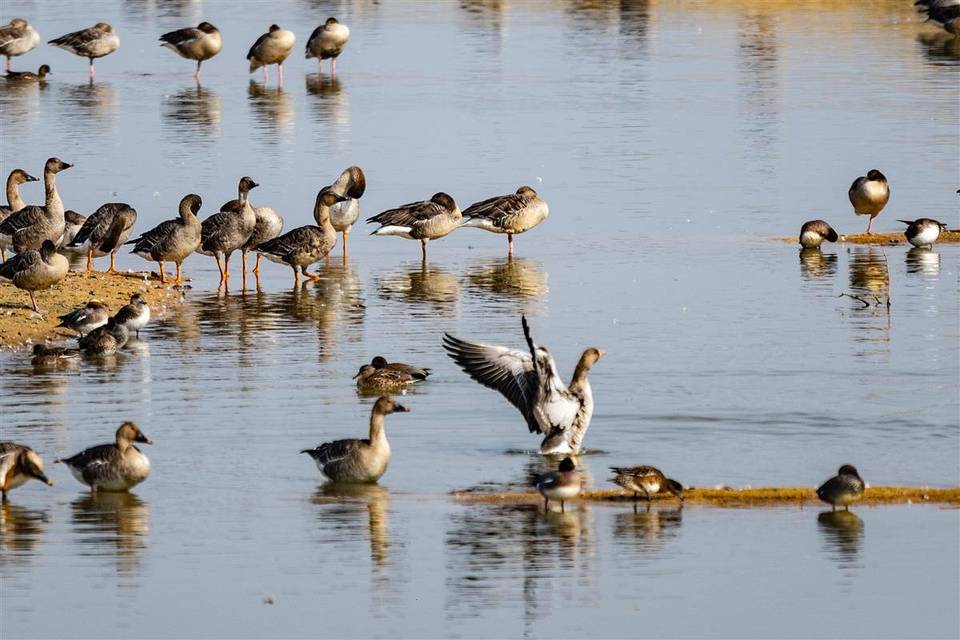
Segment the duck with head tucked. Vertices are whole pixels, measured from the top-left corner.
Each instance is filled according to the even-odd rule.
[[[63,364],[76,361],[80,355],[79,349],[59,346],[50,346],[43,344],[35,344],[32,351],[31,365],[50,366]]]
[[[366,187],[365,174],[359,166],[351,166],[344,170],[333,184],[325,188],[340,196],[345,196],[345,200],[336,203],[330,207],[330,221],[335,231],[342,233],[343,245],[343,255],[345,260],[348,252],[348,237],[354,223],[358,220],[360,213],[359,200],[364,194]],[[318,225],[322,223],[316,219]]]
[[[886,177],[879,170],[873,169],[864,176],[858,177],[852,184],[848,191],[848,196],[856,215],[869,215],[869,220],[865,235],[871,235],[872,220],[883,210],[890,197],[890,188]]]
[[[6,25],[0,27],[0,54],[6,58],[5,70],[8,74],[11,70],[11,58],[27,53],[36,47],[40,40],[39,34],[27,21],[21,18],[14,18]]]
[[[201,224],[197,216],[202,204],[201,196],[194,194],[187,194],[181,201],[179,207],[179,218],[165,221],[144,233],[137,238],[126,243],[135,245],[130,252],[146,259],[158,262],[160,282],[164,285],[167,281],[163,263],[173,261],[176,266],[175,285],[183,284],[182,271],[182,263],[187,257],[198,249],[201,243]]]
[[[832,505],[832,510],[836,510],[836,506],[843,506],[848,512],[850,503],[858,501],[862,498],[865,490],[865,484],[854,465],[845,464],[839,468],[838,474],[824,482],[817,490],[817,495],[820,500]]]
[[[89,274],[94,272],[93,258],[110,255],[110,266],[106,273],[116,273],[115,259],[117,253],[130,236],[137,219],[137,211],[126,203],[105,203],[89,216],[68,246],[73,248],[84,247],[87,255],[86,270]]]
[[[0,441],[0,492],[2,492],[2,499],[6,501],[8,491],[19,487],[31,479],[35,479],[51,487],[54,483],[45,475],[43,458],[30,447],[9,441]]]
[[[69,457],[56,460],[55,462],[65,464],[78,481],[89,486],[93,492],[100,491],[127,491],[145,480],[150,472],[150,461],[133,443],[153,444],[152,440],[145,435],[135,423],[127,421],[117,429],[114,443],[95,446]]]
[[[68,33],[47,43],[79,56],[88,58],[89,66],[89,77],[94,79],[95,73],[94,60],[110,54],[117,50],[120,44],[119,37],[116,31],[109,23],[99,22],[92,27],[78,31]]]
[[[508,238],[508,257],[512,257],[514,252],[513,236],[527,231],[538,225],[549,216],[549,209],[546,202],[541,199],[535,190],[528,186],[521,186],[515,193],[491,198],[473,204],[463,211],[463,221],[461,226],[478,228],[495,233],[506,234]]]
[[[318,74],[322,74],[322,60],[331,59],[331,76],[336,74],[336,59],[343,51],[350,37],[350,31],[348,27],[342,24],[334,17],[329,17],[323,25],[317,27],[312,33],[307,41],[305,55],[306,59],[316,58],[318,62]]]
[[[37,248],[47,239],[56,244],[61,240],[65,229],[65,215],[62,202],[56,186],[56,174],[73,166],[57,158],[49,158],[44,165],[45,206],[27,205],[7,216],[0,224],[0,238],[4,237],[9,238],[14,250],[18,253]]]
[[[209,22],[203,21],[196,27],[189,27],[165,33],[160,36],[160,46],[168,48],[184,58],[196,60],[197,64],[194,78],[199,82],[202,62],[211,58],[218,54],[222,48],[222,38],[219,30]]]
[[[836,231],[826,222],[822,220],[813,220],[807,222],[802,225],[799,236],[799,243],[805,249],[819,248],[823,241],[836,242],[839,237]]]
[[[58,283],[66,277],[69,269],[69,262],[65,257],[57,252],[54,243],[49,240],[45,240],[39,249],[33,249],[14,255],[0,265],[0,279],[10,280],[17,288],[28,291],[33,310],[38,313],[42,313],[34,295],[36,291],[45,290]]]
[[[250,63],[248,72],[252,73],[259,68],[263,66],[264,82],[268,82],[268,66],[274,64],[278,65],[278,81],[281,85],[283,81],[283,63],[292,51],[295,43],[295,35],[290,31],[282,29],[276,24],[272,24],[267,33],[261,35],[248,52],[247,59]]]
[[[948,224],[929,218],[920,218],[913,221],[905,220],[897,220],[907,225],[904,235],[909,243],[915,247],[927,247],[932,249],[933,245],[937,240],[942,232],[946,230]]]

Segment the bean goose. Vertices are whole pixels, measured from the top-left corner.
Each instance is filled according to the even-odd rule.
[[[498,391],[521,412],[531,433],[545,434],[539,452],[544,455],[579,452],[593,413],[593,399],[588,374],[591,367],[606,352],[592,347],[585,350],[578,362],[569,386],[564,384],[557,374],[557,367],[551,354],[546,348],[534,344],[525,315],[522,324],[529,351],[525,352],[500,346],[465,341],[448,334],[444,334],[443,345],[451,358],[472,378],[483,385]]]
[[[313,449],[305,449],[300,452],[309,454],[323,474],[334,482],[357,483],[374,483],[386,472],[391,456],[390,447],[384,431],[384,417],[395,412],[410,412],[407,408],[397,403],[388,396],[381,396],[374,405],[370,417],[368,439],[345,439],[321,444]]]
[[[77,308],[63,315],[59,316],[60,324],[56,326],[69,329],[77,332],[81,337],[87,334],[94,329],[105,325],[109,317],[108,306],[97,300],[91,300],[83,307]]]
[[[222,48],[222,38],[218,29],[209,22],[203,21],[196,27],[189,27],[165,33],[160,36],[161,46],[171,49],[183,58],[196,60],[197,64],[194,78],[199,81],[202,62],[211,58],[218,54]]]
[[[189,194],[181,200],[179,207],[179,218],[165,221],[126,244],[134,244],[131,252],[145,259],[157,262],[159,267],[160,282],[166,284],[166,275],[164,269],[164,262],[173,261],[176,266],[175,284],[179,285],[183,283],[182,274],[182,264],[185,259],[199,248],[201,241],[201,224],[197,216],[203,201],[198,194]]]
[[[326,188],[341,196],[345,196],[345,200],[337,203],[330,207],[330,221],[336,231],[342,233],[343,241],[343,254],[345,259],[348,251],[348,235],[354,223],[358,220],[360,213],[359,200],[365,192],[366,185],[365,174],[359,166],[351,166],[344,170],[335,182]]]
[[[46,82],[46,76],[52,73],[48,64],[44,64],[39,67],[37,72],[35,73],[28,71],[20,72],[8,71],[3,77],[8,81],[35,82]]]
[[[839,237],[835,230],[826,222],[822,220],[813,220],[807,222],[802,225],[799,236],[799,243],[805,249],[818,248],[824,240],[831,242],[836,242]]]
[[[79,56],[88,58],[90,79],[95,76],[94,60],[110,54],[117,50],[120,44],[118,34],[109,23],[99,22],[92,27],[71,33],[49,41],[48,44],[58,47]]]
[[[248,241],[256,226],[256,215],[248,200],[248,192],[259,185],[245,175],[238,183],[238,198],[242,205],[240,211],[221,211],[202,221],[200,253],[215,257],[220,274],[220,282],[229,280],[229,259],[233,252],[239,250]]]
[[[255,250],[260,245],[279,236],[282,232],[284,221],[283,217],[270,207],[252,207],[256,217],[256,223],[253,232],[247,242],[241,247],[243,271],[246,273],[247,252]],[[221,211],[231,211],[239,213],[242,206],[239,200],[235,199],[226,203],[221,207]],[[257,253],[256,260],[253,272],[259,275],[261,258],[261,254]]]
[[[462,220],[462,214],[452,197],[440,191],[429,200],[406,204],[394,209],[388,210],[367,219],[366,223],[376,223],[381,226],[370,235],[387,236],[398,236],[421,241],[422,257],[426,261],[427,245],[429,240],[442,238],[457,228]]]
[[[19,487],[31,479],[36,479],[52,487],[53,483],[44,473],[44,463],[41,457],[30,447],[9,441],[0,441],[0,492],[2,492],[2,499],[6,501],[8,491]]]
[[[839,470],[837,475],[829,479],[817,489],[817,495],[820,500],[832,505],[832,510],[836,510],[836,506],[844,506],[848,512],[850,503],[858,501],[862,498],[865,488],[865,484],[855,467],[851,465],[842,465]]]
[[[65,464],[78,481],[89,486],[92,491],[126,491],[144,481],[150,473],[150,461],[133,443],[154,444],[133,422],[124,422],[116,432],[114,443],[95,446],[67,458],[58,459],[54,462]]]
[[[0,225],[12,214],[24,208],[26,205],[19,193],[19,185],[28,182],[39,180],[21,169],[14,169],[9,175],[6,184],[6,194],[8,205],[4,206],[0,204]],[[0,234],[0,258],[6,261],[6,251],[12,240],[11,236]]]
[[[115,355],[117,351],[125,346],[129,339],[129,331],[124,323],[118,323],[115,317],[110,317],[105,325],[91,331],[85,336],[79,339],[78,344],[79,349],[87,356],[108,356]]]
[[[0,55],[6,56],[5,71],[9,73],[11,69],[11,58],[27,53],[37,46],[40,40],[39,34],[26,20],[19,18],[14,18],[6,25],[0,28]]]
[[[283,83],[283,63],[292,51],[295,43],[295,36],[292,32],[282,29],[274,23],[265,34],[261,35],[248,52],[247,59],[250,63],[249,68],[250,73],[263,66],[264,76],[264,82],[268,82],[268,66],[272,64],[278,65],[279,83]]]
[[[478,228],[495,233],[508,234],[508,256],[513,257],[513,236],[528,231],[539,224],[548,217],[549,209],[546,202],[541,199],[535,190],[528,186],[521,186],[515,193],[491,198],[473,204],[463,212],[463,221],[461,226]]]
[[[348,27],[338,22],[336,18],[329,17],[323,25],[317,27],[312,33],[307,42],[305,55],[306,59],[314,58],[318,59],[318,74],[322,73],[322,60],[331,59],[331,74],[335,76],[336,68],[336,59],[343,51],[350,37],[350,31]]]
[[[921,218],[913,221],[905,220],[897,220],[900,222],[908,225],[905,231],[905,236],[909,243],[915,247],[927,247],[931,248],[939,237],[942,231],[946,230],[947,225],[934,219],[926,218]]]
[[[93,258],[110,255],[110,266],[107,272],[112,273],[116,272],[115,262],[116,254],[129,237],[137,220],[137,211],[125,203],[106,203],[88,217],[68,247],[84,247],[87,255],[86,270],[89,273],[94,271]]]
[[[14,249],[18,253],[39,247],[47,239],[56,244],[63,236],[65,223],[63,206],[56,185],[56,174],[73,166],[56,158],[51,158],[46,161],[44,169],[45,206],[28,205],[21,208],[7,217],[0,225],[0,236],[9,237]]]
[[[39,249],[33,249],[16,254],[0,265],[0,279],[8,279],[18,288],[26,290],[29,294],[33,310],[38,313],[42,313],[36,302],[35,292],[47,289],[65,278],[69,269],[69,262],[65,257],[57,252],[54,243],[49,240],[45,240]]]
[[[538,491],[544,498],[544,510],[548,509],[550,499],[559,501],[561,506],[561,512],[565,512],[565,501],[575,498],[579,495],[582,485],[582,479],[572,459],[566,456],[558,466],[558,470],[542,474],[536,477],[534,485]]]
[[[890,191],[887,179],[879,170],[873,169],[868,172],[867,176],[858,177],[852,184],[847,193],[856,215],[869,215],[869,220],[866,234],[871,235],[872,221],[882,210],[888,202],[890,195]]]
[[[616,475],[610,481],[628,490],[633,492],[635,502],[642,491],[648,503],[652,496],[664,492],[668,492],[683,501],[683,487],[679,482],[666,477],[660,470],[651,466],[642,465],[633,467],[609,467]]]
[[[141,293],[136,293],[131,296],[129,303],[120,308],[114,317],[116,323],[124,326],[127,330],[136,332],[136,336],[139,337],[139,331],[145,327],[149,322],[151,318],[151,310],[146,300]]]

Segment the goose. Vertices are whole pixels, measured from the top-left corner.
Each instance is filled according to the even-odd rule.
[[[822,220],[813,220],[804,223],[801,228],[799,236],[799,243],[804,249],[817,248],[821,245],[824,240],[831,242],[836,242],[839,237],[835,230],[826,222]]]
[[[404,393],[408,387],[414,384],[418,379],[408,372],[383,368],[377,368],[369,364],[364,364],[354,377],[357,387],[362,391],[370,393],[377,392]]]
[[[77,332],[81,337],[87,334],[91,331],[106,324],[109,317],[108,306],[97,300],[91,300],[85,306],[77,308],[65,314],[58,317],[61,322],[57,327],[63,327]]]
[[[179,206],[179,218],[165,221],[125,244],[134,244],[131,252],[145,259],[157,262],[159,267],[160,284],[167,284],[164,268],[164,262],[173,261],[176,266],[175,285],[183,284],[182,271],[182,263],[187,257],[198,249],[201,243],[201,224],[197,217],[202,204],[201,196],[194,194],[188,194],[181,199]]]
[[[515,193],[495,197],[472,204],[464,211],[461,226],[479,228],[493,233],[508,234],[508,257],[512,257],[514,252],[513,236],[527,231],[538,225],[549,216],[549,209],[547,203],[541,199],[535,190],[528,186],[520,186]]]
[[[18,168],[13,170],[9,175],[6,184],[6,194],[8,205],[4,206],[0,204],[0,224],[2,224],[11,214],[23,209],[26,205],[19,193],[19,185],[28,182],[38,181],[38,179],[32,176],[23,170]],[[6,254],[7,246],[12,243],[12,238],[8,235],[0,235],[0,258],[6,261]]]
[[[462,215],[453,198],[446,193],[438,192],[430,200],[406,204],[394,209],[382,212],[368,219],[367,223],[376,223],[381,226],[370,235],[387,236],[398,236],[410,239],[420,240],[422,249],[422,260],[426,260],[428,240],[442,238],[457,228],[462,220]]]
[[[946,230],[947,225],[934,219],[926,218],[920,218],[913,221],[905,220],[897,220],[900,222],[908,225],[905,231],[905,236],[909,243],[915,247],[927,247],[931,248],[942,232]]]
[[[94,60],[110,54],[117,50],[120,44],[118,34],[110,24],[103,22],[99,22],[92,27],[69,33],[47,43],[79,56],[88,58],[89,64],[89,75],[92,79],[95,75]]]
[[[36,47],[40,40],[39,34],[26,20],[19,18],[14,18],[6,25],[0,28],[0,54],[6,57],[5,71],[9,73],[11,69],[11,58],[27,53]]]
[[[129,303],[120,308],[114,317],[116,323],[124,326],[127,330],[136,332],[136,336],[139,337],[139,331],[145,327],[149,322],[151,318],[151,310],[144,296],[140,293],[136,293],[131,296]]]
[[[89,216],[68,247],[85,247],[87,256],[86,269],[88,273],[94,272],[93,258],[110,255],[110,266],[106,273],[116,273],[115,261],[116,254],[129,237],[137,219],[137,211],[125,203],[106,203]]]
[[[887,179],[879,170],[871,169],[866,176],[858,177],[852,184],[848,192],[848,196],[856,215],[869,215],[869,220],[866,234],[871,235],[872,220],[879,214],[888,202],[890,195],[890,191]]]
[[[267,33],[261,35],[248,52],[247,58],[250,62],[249,69],[250,73],[263,66],[264,76],[264,82],[268,82],[268,66],[272,64],[278,64],[279,83],[283,83],[283,69],[282,64],[292,51],[295,43],[295,36],[292,32],[281,29],[277,24],[272,24]]]
[[[565,512],[565,501],[575,498],[579,495],[582,485],[582,478],[576,470],[576,466],[571,458],[567,457],[560,462],[557,471],[553,471],[537,476],[533,484],[537,490],[544,498],[544,509],[547,510],[551,499],[559,501],[561,506],[561,512]]]
[[[336,69],[336,59],[343,51],[350,37],[350,31],[348,27],[338,22],[336,18],[329,17],[323,25],[317,27],[312,33],[307,41],[305,59],[317,58],[318,62],[318,74],[322,74],[322,60],[331,59],[331,75],[335,75]]]
[[[68,467],[71,472],[78,481],[89,486],[93,492],[102,491],[126,491],[144,481],[150,473],[150,461],[133,443],[153,444],[152,440],[145,435],[135,423],[127,421],[116,430],[115,443],[95,446],[67,458],[56,459],[55,463],[61,463]]]
[[[52,487],[53,483],[44,473],[44,463],[40,455],[35,452],[31,447],[8,441],[0,441],[0,492],[2,492],[2,499],[6,501],[8,491],[19,487],[31,479],[36,479]]]
[[[409,409],[397,403],[390,396],[382,396],[374,404],[370,418],[368,439],[343,439],[321,444],[314,448],[301,450],[313,459],[321,473],[334,482],[355,483],[376,483],[387,469],[391,457],[390,447],[384,431],[384,416],[398,412],[409,412]]]
[[[426,380],[431,373],[431,369],[418,367],[412,365],[396,362],[392,363],[387,361],[385,357],[377,355],[372,359],[370,365],[376,369],[384,369],[398,371],[409,374],[418,380]]]
[[[64,215],[65,223],[64,232],[60,240],[57,244],[58,248],[68,247],[74,240],[85,222],[87,217],[73,210],[65,210]]]
[[[822,484],[817,490],[817,495],[820,500],[832,505],[832,510],[835,511],[838,505],[843,506],[849,512],[849,505],[861,499],[865,489],[865,484],[854,465],[845,464],[839,468],[838,475],[832,477]]]
[[[609,467],[616,475],[610,481],[632,492],[636,501],[640,492],[644,493],[646,500],[650,501],[652,496],[662,492],[668,492],[683,501],[683,487],[679,482],[666,477],[660,470],[651,466],[642,465],[631,467]]]
[[[268,207],[252,207],[255,213],[256,221],[253,232],[248,240],[241,248],[243,270],[246,274],[246,268],[247,253],[255,250],[257,246],[275,238],[281,234],[284,223],[283,217],[273,209]],[[242,206],[239,200],[235,199],[226,203],[221,207],[221,211],[231,211],[237,213],[241,211]],[[253,273],[258,275],[260,270],[261,254],[257,253],[256,261],[254,266]]]
[[[65,223],[63,206],[56,185],[56,174],[73,166],[56,158],[49,158],[44,165],[45,206],[28,205],[21,208],[7,217],[0,225],[0,236],[9,237],[16,253],[22,252],[39,247],[46,239],[57,243],[63,235]]]
[[[201,244],[198,250],[202,254],[215,257],[220,274],[220,283],[229,280],[229,259],[232,253],[242,247],[250,237],[256,227],[256,216],[248,200],[248,192],[259,185],[245,175],[238,183],[238,198],[242,205],[241,211],[221,211],[205,219],[201,226]]]
[[[332,250],[336,242],[336,232],[330,222],[329,207],[346,199],[326,189],[319,192],[315,203],[314,216],[319,222],[319,226],[308,225],[294,229],[274,239],[257,246],[255,250],[271,261],[289,265],[293,270],[295,277],[295,286],[300,284],[300,273],[310,281],[319,280],[318,274],[308,272],[308,267],[326,257]]]
[[[78,342],[79,349],[87,356],[110,356],[116,354],[118,350],[124,347],[129,339],[129,331],[125,324],[117,322],[114,317],[110,317],[105,325],[91,331],[87,335],[80,338]]]
[[[53,365],[75,360],[79,357],[80,353],[79,349],[54,346],[48,346],[41,344],[35,344],[32,351],[33,356],[31,362],[33,365]]]
[[[522,325],[529,351],[525,352],[500,346],[465,341],[444,333],[443,345],[450,357],[472,378],[483,385],[498,391],[521,412],[531,432],[545,434],[539,453],[546,455],[569,453],[578,453],[591,420],[594,405],[588,375],[592,367],[606,352],[592,347],[584,351],[577,364],[569,386],[564,384],[557,374],[557,367],[551,354],[546,348],[534,344],[526,317],[522,315]]]
[[[345,259],[348,251],[348,235],[354,223],[358,220],[360,213],[359,200],[365,192],[366,185],[365,174],[359,166],[351,166],[344,170],[335,182],[327,188],[338,195],[347,197],[345,201],[334,204],[330,209],[330,221],[336,231],[342,233],[343,243],[343,254]],[[318,218],[317,224],[321,224]]]
[[[168,48],[184,58],[196,60],[197,64],[194,78],[199,81],[202,62],[215,56],[222,50],[222,39],[220,31],[211,23],[204,21],[196,27],[189,27],[165,33],[160,36],[160,46]]]
[[[67,258],[57,252],[54,243],[49,240],[45,240],[39,249],[33,249],[14,255],[0,265],[0,279],[8,279],[18,288],[28,291],[32,305],[32,309],[38,313],[43,313],[36,303],[35,292],[46,289],[56,284],[65,278],[69,269],[69,263]]]
[[[35,73],[28,71],[21,72],[7,71],[3,77],[9,81],[40,82],[46,82],[46,76],[51,74],[50,65],[44,64],[39,67],[37,72]]]

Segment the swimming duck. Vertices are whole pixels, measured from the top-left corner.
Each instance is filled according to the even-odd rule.
[[[85,222],[87,217],[73,210],[66,210],[64,213],[65,224],[64,231],[59,243],[57,243],[58,248],[68,247],[74,240]]]
[[[370,235],[387,236],[398,236],[410,239],[420,240],[422,248],[422,259],[426,261],[427,245],[428,240],[442,238],[457,228],[462,220],[462,214],[452,197],[445,193],[439,191],[430,200],[406,204],[394,209],[382,212],[368,219],[367,223],[376,223],[381,226]]]
[[[344,439],[320,444],[316,448],[302,450],[301,453],[309,454],[323,474],[334,482],[359,483],[374,483],[386,472],[390,460],[391,452],[384,430],[384,416],[397,412],[409,412],[409,409],[397,403],[390,396],[382,396],[375,403],[371,413],[368,439]]]
[[[188,194],[181,199],[179,206],[179,218],[165,221],[142,234],[137,238],[126,243],[134,245],[131,253],[158,263],[161,285],[167,282],[163,263],[173,261],[176,266],[175,284],[179,285],[183,283],[181,268],[183,261],[201,246],[201,224],[197,217],[202,204],[201,196],[194,194]]]
[[[21,169],[14,169],[9,175],[6,184],[6,195],[8,203],[6,206],[0,205],[0,224],[13,213],[23,209],[26,205],[19,193],[19,185],[28,182],[39,180]],[[6,260],[6,254],[7,246],[12,243],[12,238],[7,235],[0,235],[0,256],[2,260]]]
[[[109,316],[108,306],[97,300],[91,300],[83,307],[79,307],[63,315],[59,316],[61,322],[57,327],[63,327],[77,332],[81,337],[93,330],[106,324]]]
[[[56,174],[73,166],[56,158],[49,158],[44,165],[45,206],[28,205],[9,215],[0,225],[0,236],[9,237],[16,253],[22,252],[39,247],[45,239],[57,243],[63,235],[65,223],[63,206],[56,185]]]
[[[240,211],[221,211],[205,219],[201,226],[201,244],[198,250],[202,254],[215,257],[220,274],[220,281],[224,282],[229,279],[229,259],[233,252],[240,249],[250,237],[256,227],[256,215],[248,200],[248,192],[259,185],[245,175],[238,183],[238,198],[242,205]]]
[[[5,70],[8,74],[11,69],[11,58],[24,54],[36,47],[40,40],[40,36],[26,20],[19,18],[14,18],[6,25],[0,28],[0,54],[6,57]]]
[[[283,217],[270,207],[252,207],[255,213],[256,221],[253,232],[247,242],[241,247],[243,271],[246,274],[246,265],[247,253],[255,250],[260,245],[279,236],[282,232],[284,221]],[[226,203],[221,207],[221,211],[231,211],[240,214],[241,205],[239,200],[235,199]],[[253,274],[259,274],[260,269],[261,254],[257,253]]]
[[[634,500],[638,498],[639,493],[643,492],[647,501],[651,501],[651,496],[663,492],[669,492],[683,501],[683,488],[680,483],[670,478],[666,478],[660,470],[651,466],[642,465],[633,467],[609,467],[617,475],[610,481],[634,493]]]
[[[412,376],[417,380],[426,380],[431,373],[431,368],[422,368],[402,363],[391,363],[381,356],[375,356],[370,363],[375,369],[383,369],[403,372]]]
[[[561,507],[561,512],[565,512],[565,501],[575,498],[579,495],[582,485],[582,478],[576,470],[576,466],[571,458],[567,457],[559,463],[558,470],[539,475],[535,480],[534,485],[538,491],[544,498],[544,510],[548,509],[550,499],[559,500]]]
[[[528,186],[521,186],[515,193],[491,198],[473,204],[464,211],[461,226],[479,228],[495,233],[508,234],[508,256],[513,257],[513,236],[527,231],[535,227],[548,217],[549,209],[546,202],[541,199],[535,190]]]
[[[947,225],[936,220],[928,218],[921,218],[913,221],[903,220],[897,220],[900,222],[908,225],[905,231],[905,236],[909,243],[916,247],[922,247],[926,246],[932,248],[933,244],[939,237],[941,232],[946,230]]]
[[[407,372],[383,368],[377,368],[369,364],[364,364],[354,377],[357,387],[362,391],[369,393],[404,393],[407,388],[419,380]]]
[[[0,279],[8,279],[18,288],[28,291],[34,312],[41,313],[33,293],[49,288],[65,278],[69,269],[69,262],[65,257],[57,252],[54,243],[49,240],[45,240],[39,249],[33,249],[14,255],[0,265]]]
[[[120,44],[118,34],[110,24],[103,22],[99,22],[92,27],[69,33],[47,43],[79,56],[88,58],[89,64],[89,75],[92,79],[95,75],[94,60],[110,54],[117,50]]]
[[[139,336],[139,331],[147,325],[151,318],[151,310],[144,296],[140,293],[136,293],[131,296],[129,303],[118,310],[114,317],[116,323],[125,326],[128,331],[135,331],[138,338]]]
[[[359,166],[351,166],[344,170],[333,184],[326,188],[341,196],[345,196],[347,199],[330,207],[330,221],[336,231],[342,233],[343,241],[343,254],[346,258],[348,248],[347,243],[350,230],[359,217],[360,213],[359,200],[365,192],[366,185],[365,174]]]
[[[335,76],[336,68],[336,59],[343,51],[350,37],[350,31],[348,27],[338,22],[336,18],[329,17],[323,25],[317,27],[312,33],[307,42],[305,55],[306,59],[314,58],[318,59],[318,74],[322,72],[322,60],[331,59],[331,74]]]
[[[125,422],[116,430],[115,443],[101,445],[89,448],[70,457],[54,461],[65,464],[78,481],[91,487],[91,491],[126,491],[144,481],[150,473],[150,461],[133,443],[154,444],[133,422]]]
[[[283,69],[282,64],[292,51],[295,43],[295,36],[292,32],[282,29],[274,23],[266,34],[261,35],[248,52],[246,59],[250,61],[249,70],[250,74],[262,66],[264,71],[264,82],[268,82],[268,72],[267,67],[272,64],[278,64],[279,83],[283,83]]]
[[[9,441],[0,441],[0,492],[2,492],[2,499],[6,501],[8,491],[19,487],[30,479],[36,479],[52,487],[53,483],[44,473],[44,464],[42,458],[30,447]]]
[[[868,172],[867,176],[858,177],[852,184],[848,192],[848,196],[853,207],[856,215],[866,215],[870,216],[866,232],[867,236],[871,234],[872,221],[882,210],[889,200],[890,190],[886,177],[878,170],[873,169]]]
[[[52,72],[48,64],[44,64],[39,67],[37,72],[35,73],[27,71],[19,72],[8,71],[3,77],[9,81],[40,82],[46,82],[46,76]]]
[[[800,245],[805,249],[816,248],[820,246],[824,240],[831,242],[837,242],[839,235],[831,228],[829,224],[822,220],[812,220],[803,224],[800,231],[799,240]]]
[[[77,345],[86,356],[109,356],[114,355],[129,341],[129,331],[124,323],[118,323],[114,317],[109,317],[106,324],[91,331],[87,335],[80,338]]]
[[[331,252],[336,242],[336,232],[330,222],[329,210],[332,205],[346,199],[326,189],[318,192],[313,216],[320,222],[319,226],[308,225],[294,229],[276,238],[258,246],[255,250],[271,261],[288,265],[293,269],[296,285],[300,283],[300,272],[309,280],[314,281],[319,279],[319,275],[307,272],[309,266],[321,260]]]
[[[592,347],[585,350],[579,359],[569,386],[564,384],[557,374],[557,367],[551,354],[545,347],[534,345],[526,318],[522,316],[522,325],[529,352],[525,352],[500,346],[465,341],[444,333],[443,345],[451,358],[472,378],[483,385],[498,391],[521,412],[531,432],[546,434],[540,446],[540,454],[578,453],[591,420],[594,405],[588,375],[592,367],[606,352]]]
[[[222,48],[222,38],[218,29],[209,22],[203,21],[196,27],[189,27],[165,33],[159,37],[162,46],[168,48],[184,58],[196,60],[197,64],[194,78],[199,82],[200,76],[200,70],[202,62],[211,58],[218,54]]]
[[[844,506],[847,511],[851,503],[858,501],[862,498],[865,488],[865,484],[855,467],[851,465],[842,465],[836,476],[830,478],[817,489],[817,495],[820,500],[832,505],[834,511],[838,505]]]
[[[125,203],[106,203],[89,216],[68,247],[85,247],[87,255],[86,270],[89,273],[94,271],[93,257],[110,256],[110,266],[106,273],[116,273],[115,260],[116,254],[129,237],[137,220],[137,211]]]
[[[59,364],[68,361],[75,360],[79,357],[80,353],[79,349],[55,346],[48,346],[41,344],[35,344],[32,351],[33,356],[31,362],[33,365],[46,365]]]

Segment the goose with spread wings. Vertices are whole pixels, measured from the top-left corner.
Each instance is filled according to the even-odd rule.
[[[567,385],[558,377],[555,361],[547,349],[534,343],[525,315],[522,324],[529,352],[501,346],[470,342],[445,333],[443,345],[450,357],[472,378],[485,386],[498,391],[521,412],[531,433],[545,434],[539,452],[545,455],[578,453],[591,420],[594,405],[588,373],[605,351],[591,347],[584,351],[576,366],[571,382]]]

